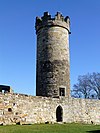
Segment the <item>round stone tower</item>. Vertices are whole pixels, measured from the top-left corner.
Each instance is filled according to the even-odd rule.
[[[70,25],[70,20],[68,16],[64,18],[61,13],[57,12],[57,13],[53,19],[51,16],[48,12],[44,12],[44,16],[40,18],[38,17],[36,17],[36,25],[35,25],[37,37],[37,56],[36,81],[36,95],[39,96],[48,96],[52,97],[65,96],[69,96],[70,94],[70,71],[69,52],[69,43]]]

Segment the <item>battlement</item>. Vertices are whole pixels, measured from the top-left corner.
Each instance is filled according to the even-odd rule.
[[[57,26],[62,27],[68,30],[68,31],[70,35],[70,19],[67,15],[64,19],[64,15],[63,17],[62,14],[59,12],[58,11],[54,18],[52,18],[50,14],[48,13],[50,12],[44,12],[44,16],[40,17],[36,17],[36,22],[35,26],[36,32],[36,34],[39,30],[40,29],[44,27]]]

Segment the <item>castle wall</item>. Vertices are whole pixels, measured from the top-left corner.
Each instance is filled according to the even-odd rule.
[[[100,124],[100,101],[98,100],[97,100],[77,99],[64,97],[55,98],[39,97],[31,96],[20,94],[14,94],[8,93],[10,94],[5,93],[7,94],[0,94],[0,124],[5,124],[3,125],[20,123],[23,124],[44,123],[48,122],[51,123],[55,123],[56,121],[56,112],[57,108],[59,105],[61,106],[63,111],[62,114],[63,122],[65,122],[69,123],[74,122],[89,123]]]

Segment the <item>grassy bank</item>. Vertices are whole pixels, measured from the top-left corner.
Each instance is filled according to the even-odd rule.
[[[0,126],[0,133],[100,133],[100,126],[95,125],[91,125],[77,124],[36,124],[32,125],[19,125],[13,126],[15,125],[9,126]]]

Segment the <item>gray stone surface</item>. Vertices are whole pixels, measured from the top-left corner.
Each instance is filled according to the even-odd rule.
[[[37,42],[37,65],[36,88],[36,95],[39,96],[49,96],[53,97],[61,95],[60,94],[60,88],[63,88],[64,90],[65,96],[69,96],[70,94],[70,76],[69,78],[70,73],[69,66],[70,66],[69,59],[69,40],[70,26],[69,17],[64,18],[60,13],[55,14],[55,18],[51,18],[51,16],[46,12],[42,18],[36,18],[36,24]]]
[[[86,123],[91,124],[93,121],[93,124],[100,124],[100,100],[79,99],[70,98],[66,97],[53,98],[49,97],[33,96],[31,96],[20,94],[15,94],[8,93],[4,94],[0,94],[0,124],[6,125],[9,124],[14,124],[18,123],[23,124],[44,123],[48,122],[51,123],[56,123],[57,121],[56,115],[57,107],[60,106],[62,107],[62,122],[66,122],[68,123],[75,122]]]

